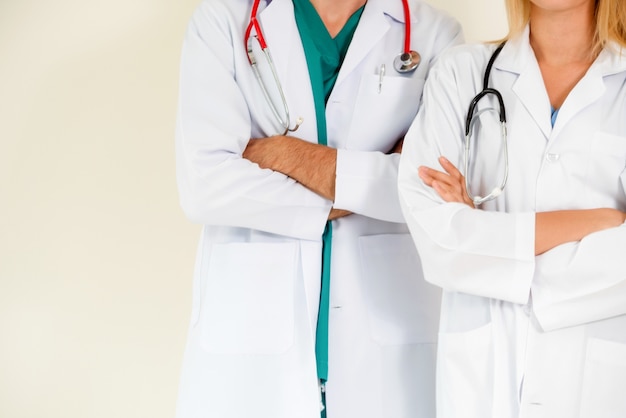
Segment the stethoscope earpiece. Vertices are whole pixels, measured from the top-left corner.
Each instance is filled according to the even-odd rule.
[[[415,51],[411,50],[400,54],[394,59],[394,69],[400,73],[405,73],[413,71],[417,68],[421,60],[420,54]]]

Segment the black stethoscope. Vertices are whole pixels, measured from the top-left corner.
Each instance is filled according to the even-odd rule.
[[[290,127],[290,118],[288,105],[267,44],[257,17],[260,0],[254,0],[251,12],[249,23],[246,29],[244,37],[244,42],[248,57],[248,60],[251,66],[265,98],[274,116],[283,130],[283,135],[297,130],[302,122],[302,118],[298,117],[294,127]],[[420,54],[410,48],[411,29],[410,20],[410,11],[408,0],[402,0],[405,20],[405,34],[403,51],[394,60],[394,67],[398,73],[408,73],[414,71],[418,66],[421,60]],[[252,48],[251,40],[253,37],[257,40],[268,64],[282,102],[284,118],[281,114],[269,95],[267,87],[257,67],[257,61]],[[256,34],[251,36],[253,27]]]
[[[464,164],[465,170],[465,185],[466,191],[469,197],[473,202],[476,207],[487,201],[492,200],[499,196],[502,192],[507,182],[509,168],[508,159],[507,136],[505,107],[501,93],[496,89],[489,87],[489,79],[492,67],[496,59],[506,43],[502,42],[493,53],[488,63],[484,74],[483,83],[483,89],[471,100],[467,114],[465,124]],[[472,195],[470,188],[469,167],[471,155],[470,152],[470,139],[473,125],[476,119],[482,112],[493,110],[492,108],[488,108],[476,113],[476,108],[479,101],[484,97],[491,95],[496,96],[499,106],[499,118],[501,126],[501,136],[503,144],[505,164],[503,177],[500,185],[495,187],[488,195],[484,196]]]

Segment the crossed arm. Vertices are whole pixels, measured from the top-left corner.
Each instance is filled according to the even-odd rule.
[[[257,164],[262,168],[267,168],[282,173],[295,180],[319,195],[334,202],[335,196],[335,180],[337,151],[333,148],[322,145],[307,142],[297,138],[288,136],[273,136],[268,138],[251,139],[243,153],[243,157]],[[332,208],[327,219],[332,220],[351,214],[348,211]]]
[[[566,210],[535,213],[535,254],[539,255],[559,245],[569,242],[579,241],[591,233],[618,226],[626,221],[626,213],[610,208],[599,208],[583,210]],[[455,166],[444,157],[440,157],[439,162],[444,171],[440,171],[424,166],[419,167],[418,172],[421,179],[428,186],[433,188],[444,201],[464,203],[473,208],[475,208],[465,189],[465,181],[463,176]]]
[[[251,139],[243,153],[243,157],[257,164],[262,168],[270,169],[281,173],[295,180],[319,195],[331,201],[335,201],[335,185],[337,152],[335,148],[308,142],[295,137],[279,135],[265,138]],[[352,214],[349,211],[333,208],[329,214],[328,219],[332,220]],[[401,152],[402,146],[402,140],[400,140],[391,152]]]

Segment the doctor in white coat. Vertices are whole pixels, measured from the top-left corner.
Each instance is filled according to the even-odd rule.
[[[437,376],[437,416],[441,418],[516,418],[520,417],[583,418],[626,418],[626,135],[626,3],[621,0],[507,0],[511,33],[492,68],[487,86],[501,92],[508,122],[508,180],[501,195],[475,207],[472,197],[485,196],[500,185],[506,170],[506,155],[501,134],[499,105],[493,92],[479,100],[470,132],[470,162],[465,169],[465,120],[470,101],[483,89],[483,75],[497,44],[456,47],[438,61],[425,87],[423,107],[406,137],[400,166],[399,185],[402,206],[423,263],[425,279],[443,288]],[[465,188],[463,175],[468,179],[469,193]]]
[[[422,56],[415,71],[403,73],[394,71],[394,60],[403,50],[406,23],[402,0],[285,0],[261,1],[256,14],[260,26],[251,30],[250,41],[262,79],[279,117],[272,110],[248,61],[245,33],[250,21],[253,0],[204,0],[190,21],[182,53],[179,108],[176,139],[177,171],[181,205],[189,219],[203,225],[195,268],[191,320],[180,385],[177,412],[178,418],[319,418],[322,403],[329,418],[431,418],[434,414],[434,372],[440,291],[422,280],[420,262],[403,219],[397,195],[397,169],[403,136],[417,113],[424,81],[435,58],[446,48],[463,40],[458,22],[419,0],[410,0],[410,47]],[[335,65],[336,80],[317,114],[318,98],[310,70],[310,50],[302,46],[322,41],[332,46],[314,52],[330,54],[336,41],[344,54]],[[276,80],[254,36],[262,32],[276,69]],[[288,117],[276,86],[281,85],[289,112],[287,123],[292,130],[302,120],[298,130],[285,135],[280,118]],[[322,289],[322,268],[329,270],[330,288]],[[320,332],[318,316],[327,318],[327,333]],[[332,240],[323,244],[328,220],[332,229]],[[320,385],[320,372],[326,365],[325,386]],[[327,365],[317,353],[327,348]],[[321,294],[330,296],[320,312]]]

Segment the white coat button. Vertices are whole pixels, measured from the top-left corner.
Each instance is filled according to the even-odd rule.
[[[560,154],[550,153],[546,155],[546,160],[549,162],[553,163],[558,161],[560,157]]]

